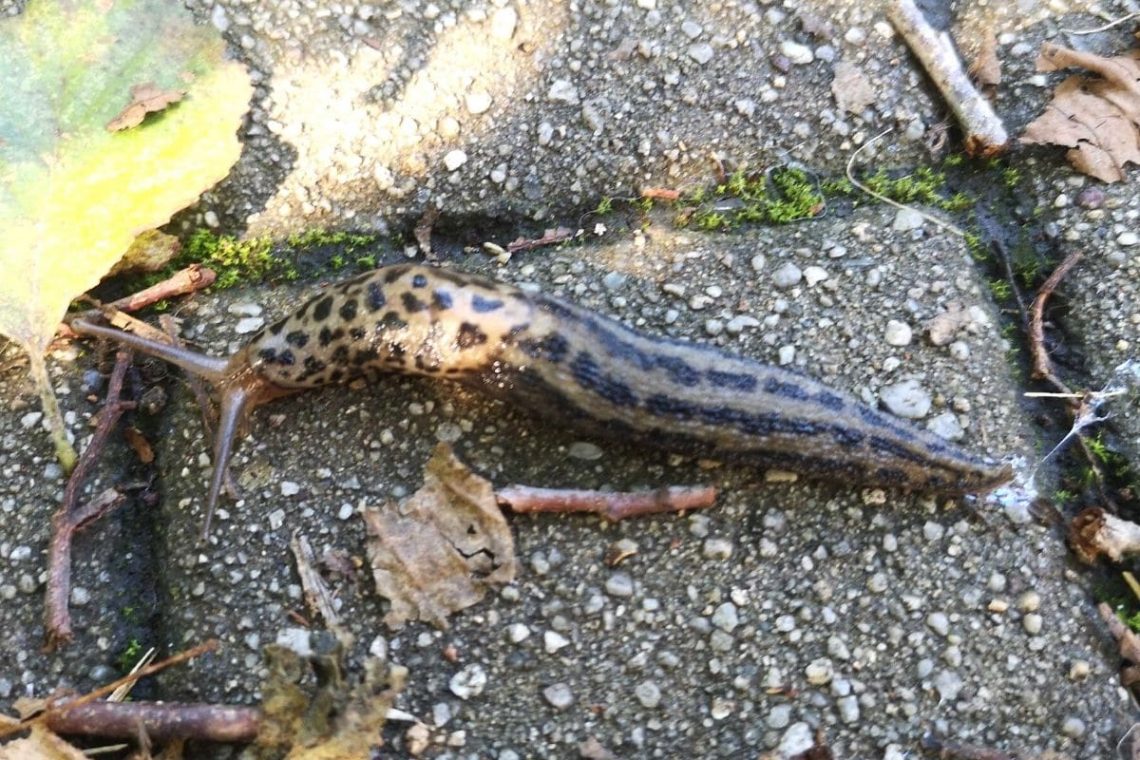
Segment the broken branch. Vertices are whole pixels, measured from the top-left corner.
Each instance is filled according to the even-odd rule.
[[[115,489],[109,489],[83,506],[76,505],[89,471],[101,455],[112,431],[124,411],[133,407],[133,403],[120,401],[124,378],[131,361],[131,351],[118,351],[108,386],[106,401],[98,416],[98,424],[90,442],[83,452],[69,478],[60,507],[52,517],[53,533],[49,547],[48,582],[45,597],[45,650],[52,651],[71,640],[73,636],[68,605],[70,595],[71,549],[72,537],[76,531],[107,513],[124,499]]]
[[[935,31],[912,0],[893,0],[887,11],[888,18],[926,70],[957,118],[965,133],[965,150],[969,155],[986,158],[999,155],[1008,149],[1009,138],[1002,122],[986,99],[974,86],[967,75],[947,33]]]
[[[192,264],[162,281],[143,290],[112,302],[107,305],[126,312],[136,311],[162,300],[192,293],[210,286],[216,279],[216,272],[199,264]]]
[[[596,513],[613,522],[630,517],[669,512],[676,512],[710,507],[715,503],[716,489],[710,486],[690,487],[673,486],[651,491],[629,492],[613,492],[566,489],[552,489],[513,485],[498,490],[495,494],[500,505],[507,506],[517,513],[546,512],[587,512]]]
[[[1053,372],[1052,363],[1045,345],[1044,332],[1044,312],[1047,301],[1063,279],[1083,255],[1079,250],[1075,250],[1068,255],[1043,284],[1035,297],[1031,307],[1028,327],[1030,342],[1030,349],[1033,359],[1033,367],[1032,374],[1035,379],[1045,379],[1063,394],[1072,392]]]
[[[160,741],[184,739],[222,743],[247,743],[255,740],[262,721],[262,710],[252,707],[203,704],[128,702],[93,702],[73,707],[65,703],[55,706],[44,715],[45,725],[55,733],[110,738],[135,739],[141,732],[151,740]]]

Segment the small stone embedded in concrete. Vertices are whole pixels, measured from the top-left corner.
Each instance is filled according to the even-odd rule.
[[[826,270],[821,267],[812,265],[804,268],[803,273],[804,280],[809,287],[813,287],[819,283],[827,280],[830,276]]]
[[[803,272],[794,263],[787,262],[772,273],[772,282],[775,287],[782,288],[792,287],[800,282],[803,276]]]
[[[258,331],[264,326],[265,322],[264,318],[259,316],[253,316],[239,319],[233,330],[240,335],[251,334]]]
[[[529,627],[522,623],[513,623],[507,627],[507,632],[508,640],[514,644],[518,644],[526,640],[531,634]]]
[[[909,345],[912,340],[912,330],[907,323],[897,320],[889,320],[885,329],[884,338],[888,345],[897,346],[899,347]]]
[[[574,702],[574,695],[569,685],[565,683],[560,682],[551,685],[543,689],[543,698],[554,708],[560,710],[570,707]]]
[[[467,155],[464,151],[457,149],[449,151],[445,156],[444,161],[445,168],[449,171],[456,171],[466,163],[468,159]]]
[[[892,229],[897,232],[905,232],[917,229],[922,227],[925,221],[924,217],[916,210],[908,208],[898,210],[892,224]]]
[[[780,53],[786,57],[792,63],[798,65],[805,65],[811,63],[816,59],[811,49],[805,45],[800,44],[790,40],[785,40],[780,45]]]
[[[688,47],[687,52],[690,58],[702,65],[707,64],[714,57],[714,49],[708,42],[699,42],[693,44]]]
[[[570,641],[564,636],[554,631],[547,631],[543,633],[544,649],[548,654],[552,654],[569,645]]]
[[[465,98],[465,106],[469,113],[476,115],[484,113],[489,109],[493,101],[491,94],[484,91],[476,91],[467,94]]]
[[[950,623],[947,615],[942,612],[932,612],[927,616],[926,623],[932,630],[942,636],[948,636],[950,628]]]
[[[1140,241],[1140,235],[1133,231],[1125,231],[1118,236],[1116,240],[1117,244],[1123,247],[1129,247],[1137,245]]]
[[[619,597],[628,597],[632,596],[634,589],[634,584],[632,578],[627,574],[623,572],[614,572],[607,580],[605,584],[606,592],[612,596]]]
[[[810,724],[803,722],[797,722],[788,727],[781,738],[777,750],[781,758],[790,758],[804,754],[815,745],[814,734]]]
[[[300,485],[291,481],[282,481],[279,485],[281,495],[286,496],[292,496],[297,495],[300,491]]]
[[[579,105],[579,97],[577,89],[571,81],[564,79],[558,79],[553,82],[548,92],[547,96],[549,100],[568,105]]]
[[[880,394],[880,399],[884,405],[892,414],[909,419],[920,419],[927,415],[932,405],[932,400],[930,395],[917,380],[907,379],[883,388]]]
[[[962,678],[952,671],[946,670],[939,672],[934,679],[934,687],[938,692],[941,699],[945,701],[951,701],[956,699],[961,691],[964,685]]]
[[[1041,632],[1043,621],[1042,616],[1036,613],[1029,613],[1024,616],[1022,622],[1024,630],[1029,634],[1035,636]]]
[[[655,708],[661,703],[662,693],[659,686],[654,681],[643,681],[636,686],[634,690],[635,696],[642,705],[647,708]]]
[[[733,544],[731,540],[723,538],[718,538],[714,537],[706,540],[703,545],[702,554],[706,559],[717,560],[725,560],[730,558],[733,552]]]
[[[739,625],[739,619],[736,606],[730,602],[725,602],[717,607],[711,618],[711,623],[724,631],[730,633]]]
[[[956,441],[963,439],[965,436],[965,431],[960,423],[957,415],[948,411],[935,416],[928,420],[925,427],[940,437],[947,440]]]
[[[781,729],[786,727],[791,723],[792,710],[792,706],[788,704],[777,704],[771,708],[765,720],[766,725],[770,728],[775,729]]]
[[[805,669],[805,675],[809,683],[813,685],[824,685],[830,682],[834,675],[834,671],[833,666],[830,660],[826,658],[820,658],[811,662]]]
[[[836,706],[841,719],[844,723],[851,724],[858,721],[860,716],[859,706],[857,698],[853,695],[849,695],[836,700]]]
[[[1076,739],[1084,735],[1086,728],[1084,721],[1076,717],[1068,717],[1062,722],[1061,729],[1062,734],[1071,738]]]
[[[465,700],[475,697],[482,693],[487,684],[487,674],[481,665],[474,663],[466,666],[452,676],[449,682],[449,690],[458,697]]]

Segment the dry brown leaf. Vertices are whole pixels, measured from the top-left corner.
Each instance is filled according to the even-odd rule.
[[[158,87],[152,82],[132,86],[130,91],[132,100],[128,105],[105,126],[108,131],[118,131],[128,129],[140,125],[148,113],[160,111],[168,106],[181,100],[185,96],[185,91],[177,90],[164,90]]]
[[[998,86],[1001,81],[1001,63],[997,56],[997,40],[991,29],[983,36],[980,49],[970,66],[968,72],[977,84],[984,86]]]
[[[419,619],[445,629],[447,615],[481,601],[488,587],[509,583],[515,577],[516,563],[510,529],[496,501],[491,483],[470,471],[445,444],[439,444],[425,468],[424,486],[398,506],[391,502],[380,508],[369,508],[362,511],[369,537],[367,551],[378,592],[391,601],[391,608],[383,621],[392,629],[400,628],[408,619]]]
[[[841,61],[835,65],[834,72],[835,76],[831,86],[832,92],[839,107],[844,110],[857,114],[861,113],[876,99],[872,86],[860,69],[855,65],[846,61]]]
[[[1140,50],[1130,51],[1128,55],[1107,58],[1046,43],[1037,62],[1037,70],[1050,71],[1077,65],[1100,75],[1100,80],[1077,75],[1067,78],[1056,88],[1053,99],[1041,116],[1028,125],[1021,138],[1021,142],[1063,145],[1070,148],[1067,158],[1077,170],[1107,182],[1123,181],[1125,164],[1140,162]]]
[[[88,760],[81,751],[50,731],[38,725],[33,725],[28,736],[0,746],[0,760]]]

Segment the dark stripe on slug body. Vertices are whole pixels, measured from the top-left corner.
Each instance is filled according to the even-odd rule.
[[[756,387],[758,383],[757,378],[752,375],[714,370],[709,370],[705,373],[711,385],[747,392],[753,391]]]
[[[288,318],[278,321],[269,328],[271,334],[275,336],[280,334],[286,325]]]
[[[378,282],[374,280],[368,283],[365,302],[368,308],[372,312],[378,311],[386,305],[386,299],[383,291]]]
[[[595,360],[588,352],[582,351],[577,354],[570,366],[571,372],[576,382],[582,387],[595,393],[616,406],[633,406],[638,402],[638,398],[628,385],[604,373]]]
[[[563,336],[557,333],[551,333],[540,339],[525,339],[519,342],[520,349],[528,356],[532,358],[558,364],[564,360],[569,351],[569,341]]]
[[[456,337],[456,343],[460,349],[464,349],[479,345],[486,343],[488,336],[475,324],[468,322],[462,322],[459,328]]]
[[[331,312],[334,298],[330,295],[323,298],[315,305],[313,312],[313,319],[319,322],[327,319]]]
[[[656,365],[665,371],[673,382],[681,386],[691,387],[700,383],[701,373],[679,357],[664,355],[658,355],[655,360]]]
[[[447,310],[453,307],[453,299],[450,293],[444,289],[437,289],[433,291],[432,300],[433,307],[439,310]]]
[[[338,311],[338,313],[342,320],[349,322],[355,319],[357,312],[357,301],[354,299],[347,299],[341,306]]]
[[[309,335],[307,332],[299,330],[293,330],[285,336],[285,341],[290,344],[298,348],[303,348],[308,343]]]
[[[769,377],[764,381],[763,388],[764,392],[784,398],[799,401],[804,401],[809,398],[809,394],[800,386],[794,383],[781,380],[774,377]]]
[[[476,293],[472,298],[472,308],[475,313],[489,313],[500,309],[503,305],[503,301],[498,299],[490,299],[486,298]]]
[[[349,357],[349,350],[347,346],[341,343],[330,355],[330,360],[335,364],[344,365],[348,363]]]
[[[390,284],[394,283],[397,280],[408,270],[408,265],[395,265],[387,268],[384,272],[383,278],[385,283]]]
[[[426,303],[420,300],[412,292],[404,292],[401,297],[402,303],[405,309],[409,313],[415,313],[426,310],[428,308]]]

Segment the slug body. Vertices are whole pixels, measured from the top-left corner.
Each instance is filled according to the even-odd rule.
[[[807,377],[698,344],[642,335],[615,321],[558,299],[462,273],[414,265],[384,267],[332,286],[305,302],[297,311],[261,331],[229,360],[210,357],[77,320],[73,325],[77,332],[109,337],[177,364],[219,386],[222,404],[209,503],[212,512],[238,428],[252,408],[270,399],[323,385],[387,373],[429,375],[462,382],[545,416],[554,415],[613,436],[692,454],[778,467],[814,477],[945,494],[984,491],[1011,479],[1011,468],[976,457],[948,442]]]

